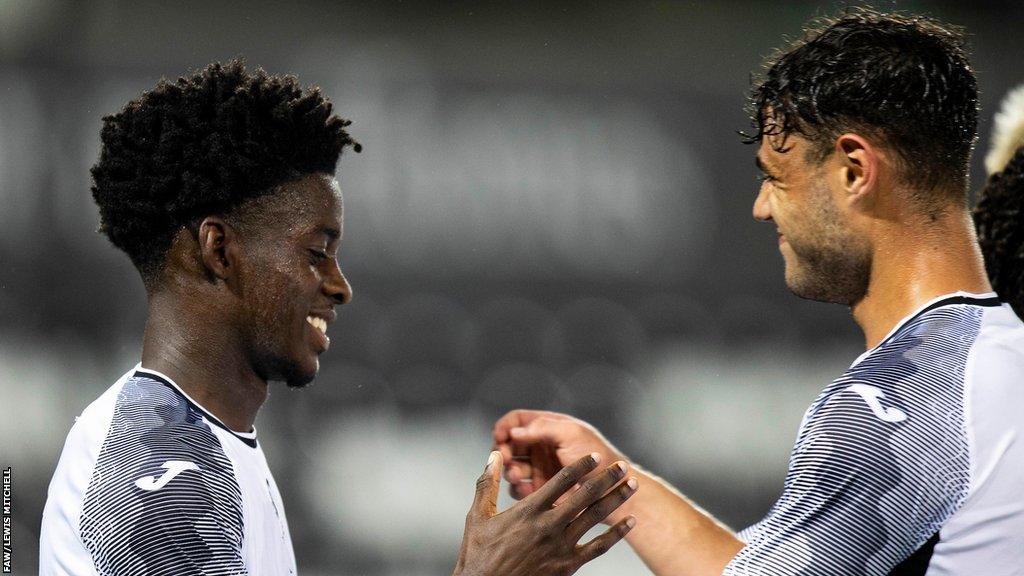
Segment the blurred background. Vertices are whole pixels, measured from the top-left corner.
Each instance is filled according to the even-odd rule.
[[[256,424],[285,501],[301,573],[311,575],[421,576],[451,573],[476,478],[489,453],[491,423],[510,408],[529,407],[565,411],[591,421],[632,458],[662,475],[737,530],[761,518],[780,491],[792,440],[805,406],[862,351],[862,339],[845,308],[800,301],[785,290],[773,227],[749,216],[757,188],[751,148],[734,133],[747,127],[743,106],[751,72],[808,18],[833,12],[838,4],[813,2],[255,2],[0,1],[0,466],[14,466],[15,573],[36,572],[38,528],[48,482],[73,417],[138,361],[146,308],[142,285],[128,260],[99,236],[88,171],[98,155],[101,119],[158,82],[239,55],[273,73],[296,73],[304,85],[321,85],[366,150],[343,156],[337,176],[346,195],[346,231],[339,259],[356,292],[331,330],[332,344],[314,386],[294,392],[276,384]],[[1007,24],[1024,20],[1022,3],[892,2],[875,5],[929,14],[968,27],[982,93],[981,150],[997,101],[1020,80],[1024,38]],[[622,544],[579,572],[589,576],[649,573]],[[974,189],[984,176],[977,154]]]

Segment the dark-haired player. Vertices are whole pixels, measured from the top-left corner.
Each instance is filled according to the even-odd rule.
[[[973,213],[988,274],[995,290],[1012,306],[1019,317],[1024,318],[1024,85],[1008,94],[996,119],[992,147],[985,162],[989,175],[986,185],[980,193]]]
[[[627,539],[652,570],[658,575],[847,575],[926,574],[1006,576],[1024,574],[1024,379],[1024,325],[990,289],[966,201],[968,162],[976,130],[977,88],[957,31],[927,19],[855,11],[825,22],[772,61],[752,95],[757,162],[765,177],[753,209],[754,217],[776,226],[787,286],[800,297],[848,305],[865,336],[866,351],[813,401],[801,423],[782,494],[762,521],[734,535],[653,475],[641,472],[639,495],[610,516],[609,522],[633,513],[641,522]],[[496,444],[511,459],[507,474],[516,495],[523,496],[543,485],[553,469],[582,453],[597,451],[615,459],[623,456],[591,426],[563,414],[517,410],[499,419],[494,431]],[[1019,280],[1006,284],[1020,296]],[[1009,215],[988,213],[997,222]]]
[[[49,489],[41,530],[41,575],[294,575],[296,564],[282,502],[258,442],[254,422],[272,379],[301,388],[318,373],[318,357],[329,345],[326,328],[353,293],[335,258],[342,235],[342,199],[333,175],[339,155],[347,147],[359,148],[318,90],[303,91],[293,78],[247,72],[239,60],[158,86],[103,121],[101,157],[93,169],[93,195],[100,209],[102,232],[131,259],[142,275],[149,300],[141,363],[128,371],[79,417],[70,432]],[[598,464],[599,456],[582,457],[528,503],[496,515],[501,456],[494,452],[478,484],[455,574],[567,575],[617,542],[633,526],[630,518],[585,545],[576,545],[581,536],[633,493],[635,480],[626,480],[627,466],[617,462],[595,476],[588,488],[555,509],[551,504]]]

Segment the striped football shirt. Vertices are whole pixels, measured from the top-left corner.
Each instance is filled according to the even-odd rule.
[[[957,293],[934,300],[898,323],[881,343],[858,358],[848,370],[824,389],[807,411],[798,432],[782,494],[763,520],[739,533],[746,546],[725,569],[725,576],[818,575],[969,575],[1004,576],[1024,574],[1024,326],[1009,307],[992,294]]]
[[[40,543],[40,572],[41,576],[224,575],[288,575],[297,572],[283,504],[255,434],[235,433],[188,396],[165,375],[138,367],[123,376],[78,417],[68,436],[50,486],[42,520]]]

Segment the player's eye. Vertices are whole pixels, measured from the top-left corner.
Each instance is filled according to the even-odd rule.
[[[328,258],[326,252],[316,249],[309,249],[310,259],[311,264],[316,265],[322,262]]]

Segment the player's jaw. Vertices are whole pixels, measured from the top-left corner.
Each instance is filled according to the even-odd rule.
[[[319,368],[318,356],[325,348],[319,341],[326,336],[319,330],[309,324],[310,306],[300,304],[294,294],[288,295],[286,290],[282,290],[280,301],[288,306],[283,309],[266,308],[250,316],[244,339],[247,357],[253,370],[265,381],[283,381],[290,387],[301,387],[311,382],[315,377]]]
[[[323,283],[302,263],[292,263],[286,257],[260,269],[264,273],[252,275],[257,279],[247,290],[247,345],[253,369],[265,380],[285,381],[291,388],[305,386],[315,378],[319,369],[319,356],[329,348],[328,328],[336,319],[335,304],[324,291]],[[301,250],[285,250],[285,255]]]
[[[779,249],[785,262],[785,276],[787,287],[796,295],[802,298],[825,302],[851,305],[864,297],[868,288],[872,259],[869,245],[863,238],[859,238],[844,220],[825,189],[818,189],[809,194],[810,200],[803,208],[798,221],[779,226]]]

